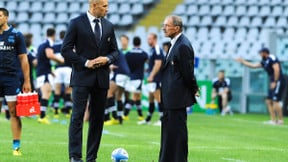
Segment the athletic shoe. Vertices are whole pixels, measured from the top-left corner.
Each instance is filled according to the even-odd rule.
[[[272,120],[267,121],[263,122],[264,124],[275,125],[276,125],[276,122]]]
[[[104,122],[104,125],[107,126],[113,125],[120,124],[119,120],[117,120],[113,118],[112,119]]]
[[[48,117],[43,117],[45,118],[39,118],[38,121],[39,123],[44,124],[50,124],[50,121],[46,118]]]
[[[147,125],[151,124],[150,121],[142,120],[143,121],[138,121],[137,124],[140,125]]]
[[[54,118],[57,119],[59,119],[59,114],[54,114]]]
[[[22,156],[22,154],[20,150],[20,148],[15,148],[17,149],[14,149],[12,153],[13,153],[13,156]]]
[[[122,119],[126,121],[129,120],[129,116],[122,116]]]
[[[161,121],[159,120],[157,121],[152,125],[155,126],[161,126]]]
[[[144,119],[144,117],[143,116],[139,116],[138,119],[139,121],[143,121]]]
[[[276,124],[280,125],[284,124],[284,121],[282,120],[278,120]]]

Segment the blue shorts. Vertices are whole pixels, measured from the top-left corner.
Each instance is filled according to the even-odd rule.
[[[20,80],[17,78],[16,80],[15,77],[1,77],[0,80],[0,98],[3,98],[5,96],[16,96],[20,91]]]
[[[275,101],[281,101],[282,99],[283,93],[285,89],[286,83],[285,85],[285,80],[283,79],[281,80],[280,80],[276,83],[276,87],[274,89],[270,89],[268,90],[268,94],[267,99],[269,99]]]

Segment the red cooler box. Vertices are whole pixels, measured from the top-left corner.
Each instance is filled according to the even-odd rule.
[[[40,103],[38,101],[38,94],[35,92],[31,93],[21,93],[17,95],[16,116],[31,116],[40,114]]]

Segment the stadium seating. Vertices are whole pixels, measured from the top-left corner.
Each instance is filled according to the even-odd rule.
[[[45,33],[44,29],[50,26],[59,29],[63,30],[65,25],[67,29],[68,21],[82,13],[86,12],[88,8],[87,0],[52,0],[48,1],[44,0],[0,0],[0,7],[4,6],[8,9],[10,13],[9,20],[17,24],[22,32],[32,32],[34,35],[34,42],[35,46],[41,43],[42,39],[44,39],[43,33]],[[158,1],[148,0],[109,0],[109,11],[107,16],[114,24],[117,30],[128,29],[130,28],[152,8]]]
[[[173,13],[182,17],[184,24],[184,31],[193,44],[197,56],[201,58],[213,59],[218,58],[229,59],[241,56],[247,59],[260,59],[257,54],[258,49],[269,44],[269,34],[274,32],[281,34],[288,34],[287,26],[288,20],[288,1],[284,0],[185,0],[175,8]],[[25,32],[33,31],[36,46],[43,38],[43,29],[49,26],[54,26],[58,32],[66,28],[70,19],[86,11],[88,7],[87,0],[52,0],[48,1],[44,0],[1,0],[0,5],[8,8],[10,12],[10,20],[16,22],[21,30]],[[132,27],[136,26],[135,30],[127,34],[131,36],[138,35],[146,41],[148,32],[155,32],[160,34],[159,38],[161,43],[168,40],[160,30],[160,26],[156,26],[145,29],[145,27],[137,26],[137,23],[157,1],[149,0],[109,0],[109,13],[107,17],[116,25],[116,31],[126,31]],[[242,74],[238,64],[233,64],[231,70],[228,74],[239,76]],[[221,68],[225,67],[229,69],[229,64],[222,60]],[[277,57],[284,59],[287,54],[282,51],[278,51],[282,55]],[[199,65],[203,72],[207,63]],[[202,78],[207,79],[208,74],[204,73]],[[143,48],[148,49],[148,45],[143,43]],[[284,38],[280,43],[287,42]]]

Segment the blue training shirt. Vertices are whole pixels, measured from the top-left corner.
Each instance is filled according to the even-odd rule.
[[[157,45],[155,47],[151,48],[151,55],[149,59],[149,63],[148,70],[149,73],[152,71],[155,64],[156,59],[157,60],[161,60],[163,65],[164,58],[164,54],[162,49]],[[159,71],[154,77],[154,81],[157,82],[161,81],[161,75]]]
[[[50,60],[51,59],[47,58],[45,50],[48,48],[52,48],[53,50],[53,45],[51,44],[50,43],[48,39],[43,43],[39,45],[41,46],[38,47],[38,53],[37,55],[38,63],[36,68],[36,72],[37,76],[46,75],[51,73],[51,65]]]
[[[115,61],[114,65],[118,67],[119,68],[117,68],[114,70],[115,74],[123,74],[128,75],[130,74],[130,70],[126,60],[125,56],[122,52],[122,51],[119,50],[119,58]]]
[[[274,77],[274,72],[273,65],[277,63],[279,64],[280,68],[280,73],[279,80],[283,78],[283,75],[280,62],[276,56],[271,54],[269,54],[268,58],[264,59],[262,59],[261,64],[264,69],[268,74],[270,81],[274,81],[275,80]]]
[[[125,56],[130,70],[130,78],[131,80],[135,80],[139,79],[143,80],[144,76],[144,65],[147,59],[148,59],[148,55],[145,51],[140,48],[134,48],[128,52]]]
[[[18,55],[27,53],[26,48],[25,41],[23,36],[21,32],[11,26],[10,25],[9,29],[0,34],[0,75],[3,76],[8,76],[6,75],[14,76],[18,76],[19,71],[21,68],[19,62],[19,60]]]
[[[61,41],[56,43],[53,45],[54,54],[57,55],[61,55],[61,51],[62,43],[64,42]],[[61,64],[57,63],[56,67],[72,67],[72,64],[65,61],[64,64]]]

